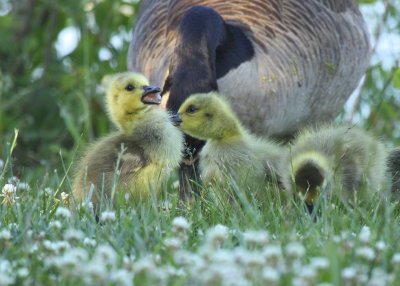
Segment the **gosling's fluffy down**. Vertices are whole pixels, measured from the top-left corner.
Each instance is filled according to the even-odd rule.
[[[158,104],[160,100],[157,89],[149,86],[146,78],[139,74],[131,73],[123,73],[115,76],[111,82],[107,94],[107,106],[110,117],[120,130],[109,135],[99,140],[90,146],[78,165],[73,188],[74,196],[80,202],[87,197],[92,184],[95,191],[92,201],[96,203],[102,192],[107,196],[111,196],[111,191],[114,183],[117,191],[127,191],[133,198],[149,196],[151,188],[157,190],[173,169],[178,166],[182,156],[183,140],[182,133],[170,123],[169,114],[165,111],[148,105],[151,104]]]
[[[197,94],[192,95],[183,103],[174,119],[177,123],[182,131],[196,138],[203,140],[207,140],[205,145],[199,155],[199,165],[202,179],[204,183],[213,182],[225,182],[228,176],[243,184],[242,186],[248,186],[254,183],[260,184],[268,176],[275,176],[279,177],[279,170],[286,150],[276,143],[271,141],[261,139],[256,137],[247,131],[242,125],[228,103],[222,96],[214,92],[209,93]]]
[[[382,189],[387,178],[386,158],[387,154],[386,149],[382,143],[366,132],[356,127],[343,127],[326,126],[315,129],[307,129],[300,133],[291,146],[288,169],[292,170],[292,176],[286,176],[283,182],[286,189],[293,190],[293,181],[297,191],[305,200],[308,205],[312,205],[320,190],[323,184],[326,183],[329,191],[336,192],[342,188],[339,198],[350,202],[354,201],[355,196],[359,197],[359,191],[366,188],[368,192],[374,192]]]

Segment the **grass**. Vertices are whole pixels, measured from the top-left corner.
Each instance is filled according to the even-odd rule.
[[[332,198],[321,196],[315,214],[311,216],[306,212],[303,204],[287,194],[279,192],[275,185],[265,186],[265,197],[239,196],[240,192],[233,184],[231,192],[236,194],[237,204],[218,199],[219,188],[202,189],[215,195],[196,196],[191,202],[180,203],[177,188],[170,184],[161,199],[154,198],[147,201],[126,203],[123,194],[116,194],[114,205],[104,204],[98,214],[98,222],[89,204],[75,206],[71,192],[71,181],[68,164],[58,171],[47,171],[25,172],[19,179],[15,178],[12,152],[18,147],[16,143],[18,132],[13,143],[8,144],[0,165],[0,203],[0,285],[397,285],[400,278],[400,223],[397,204],[381,196],[374,196],[354,207],[347,206]]]

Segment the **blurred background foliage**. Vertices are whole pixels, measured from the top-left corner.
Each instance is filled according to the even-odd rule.
[[[133,0],[79,0],[75,1],[63,0],[0,0],[0,150],[6,150],[5,145],[12,140],[15,128],[19,129],[18,147],[14,153],[18,166],[41,166],[54,168],[60,165],[60,151],[68,161],[72,160],[77,148],[108,132],[111,127],[105,113],[103,102],[103,92],[100,86],[101,78],[107,74],[126,70],[126,60],[131,31],[140,3]],[[393,47],[393,55],[379,55],[380,43],[385,43],[387,35],[400,35],[400,0],[365,0],[358,1],[363,12],[369,14],[368,25],[371,30],[374,56],[364,81],[353,95],[339,119],[362,124],[395,145],[400,145],[400,71],[399,67],[400,51],[400,41],[397,37],[398,48],[389,41],[389,50]]]

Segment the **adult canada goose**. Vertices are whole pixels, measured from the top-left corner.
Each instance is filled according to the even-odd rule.
[[[183,135],[177,128],[173,126],[166,111],[152,106],[154,104],[159,104],[161,100],[159,88],[148,85],[148,81],[143,75],[129,72],[118,74],[112,78],[107,93],[107,106],[111,120],[121,129],[99,140],[89,147],[78,166],[73,187],[74,197],[80,201],[86,198],[92,184],[96,193],[93,197],[93,202],[97,202],[102,190],[109,197],[114,183],[117,191],[126,191],[134,198],[149,196],[151,188],[157,190],[173,169],[177,167],[182,157]]]
[[[351,202],[356,196],[360,198],[362,188],[366,188],[370,191],[380,191],[385,185],[387,172],[386,163],[386,149],[382,143],[364,131],[355,127],[341,127],[326,126],[314,129],[307,129],[301,132],[291,146],[289,164],[288,168],[292,169],[292,176],[285,177],[283,182],[286,189],[293,191],[293,181],[297,191],[301,194],[308,206],[313,205],[315,199],[318,195],[324,182],[329,192],[336,192],[342,188],[338,198]]]
[[[398,147],[390,151],[387,162],[388,168],[389,174],[390,172],[392,183],[391,181],[392,196],[393,194],[396,199],[400,198],[400,148]]]
[[[200,172],[202,180],[206,183],[212,182],[224,184],[231,177],[244,188],[253,184],[263,185],[264,179],[269,178],[279,180],[281,165],[283,168],[283,159],[286,159],[286,149],[275,143],[266,139],[257,138],[244,128],[226,100],[216,92],[195,94],[187,98],[179,109],[178,113],[172,117],[174,122],[181,130],[197,139],[206,140],[206,143],[200,152]]]
[[[128,55],[128,66],[130,70],[142,72],[153,82],[163,86],[163,105],[175,113],[189,95],[201,92],[218,91],[229,96],[233,109],[246,127],[257,134],[283,138],[292,136],[299,128],[316,121],[328,121],[336,116],[364,73],[369,61],[369,44],[367,31],[362,16],[353,0],[285,0],[231,0],[143,0],[133,32]],[[190,146],[198,150],[201,146],[200,142],[187,139]]]

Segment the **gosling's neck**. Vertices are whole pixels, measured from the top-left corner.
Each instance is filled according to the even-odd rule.
[[[151,111],[153,110],[150,106],[146,106],[145,108],[132,112],[125,112],[117,114],[116,113],[114,117],[115,119],[114,121],[120,130],[125,134],[131,134],[134,129],[142,122],[148,118],[150,118],[152,113]]]
[[[231,143],[242,140],[246,135],[246,131],[242,126],[237,118],[230,116],[224,115],[226,116],[221,117],[219,121],[221,126],[216,127],[214,134],[211,134],[210,138],[210,142],[215,143]]]

